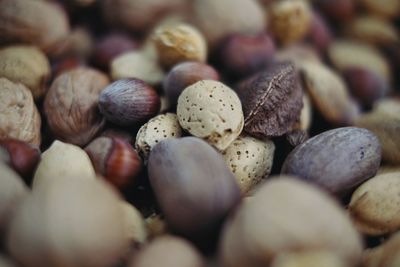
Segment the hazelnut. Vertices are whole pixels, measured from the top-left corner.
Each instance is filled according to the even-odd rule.
[[[261,5],[255,0],[195,0],[193,5],[195,26],[196,25],[206,37],[210,48],[215,48],[225,38],[232,34],[238,33],[249,34],[262,33],[266,26],[266,18],[265,13]]]
[[[135,125],[145,121],[156,115],[159,111],[160,107],[160,99],[156,91],[152,87],[141,80],[132,78],[133,79],[123,79],[115,81],[105,88],[100,95],[99,100],[99,106],[100,112],[111,122],[123,126]]]
[[[40,158],[40,151],[38,147],[20,140],[14,139],[4,139],[0,141],[0,146],[4,148],[7,152],[9,156],[9,163],[12,168],[23,178],[28,181],[30,180],[39,162]]]
[[[274,143],[269,140],[258,140],[252,137],[246,136],[240,136],[222,153],[226,163],[235,176],[242,194],[246,194],[250,190],[263,179],[267,177],[270,174],[272,166],[275,147]]]
[[[181,23],[172,23],[157,28],[154,33],[152,39],[158,51],[160,63],[166,68],[170,68],[176,64],[185,61],[194,61],[205,62],[207,55],[207,46],[203,36],[198,30],[189,24]]]
[[[359,1],[363,7],[367,9],[367,11],[373,14],[386,18],[396,18],[400,13],[400,2],[397,0],[383,0],[379,1],[373,0],[361,0]]]
[[[173,67],[165,78],[163,84],[164,91],[168,99],[172,105],[176,105],[179,96],[185,88],[201,80],[219,80],[220,77],[218,72],[211,66],[204,63],[198,62],[183,62]]]
[[[104,74],[94,69],[83,67],[65,72],[56,78],[53,82],[46,96],[44,103],[44,112],[47,119],[48,125],[55,137],[70,143],[82,146],[90,142],[97,133],[103,128],[105,121],[98,110],[98,98],[102,90],[108,85],[109,81],[108,77]]]
[[[222,235],[219,253],[221,257],[223,265],[227,267],[240,266],[268,266],[275,257],[281,253],[305,251],[316,249],[331,251],[351,267],[359,262],[362,250],[361,238],[344,211],[329,195],[306,183],[290,177],[284,176],[269,179],[250,197],[246,198],[231,219],[226,222]]]
[[[39,145],[41,141],[41,135],[40,131],[41,123],[41,119],[33,98],[31,91],[23,85],[19,83],[14,83],[5,78],[0,78],[0,139],[13,138],[28,142],[35,145]]]
[[[54,3],[46,1],[5,0],[1,0],[0,3],[0,44],[21,43],[26,43],[34,45],[47,52],[52,52],[69,32],[69,27],[67,18],[65,12],[58,6]]]
[[[135,147],[139,154],[143,159],[146,162],[150,153],[152,148],[158,143],[163,140],[169,138],[180,138],[182,134],[182,130],[179,124],[176,114],[170,113],[159,115],[151,119],[139,129],[136,138]]]
[[[127,235],[130,240],[131,243],[140,245],[145,243],[147,239],[147,231],[146,227],[145,222],[140,212],[132,205],[127,202],[123,201],[120,204],[124,215]]]
[[[114,266],[125,254],[129,248],[129,238],[126,232],[126,220],[120,205],[120,198],[110,186],[99,179],[95,180],[73,179],[60,178],[34,190],[21,204],[10,225],[7,242],[7,248],[11,256],[26,267],[49,266],[78,266],[103,267]]]
[[[33,46],[24,46],[20,45],[18,46],[12,46],[0,49],[0,76],[8,79],[13,82],[18,83],[18,82],[24,84],[31,91],[34,98],[36,100],[42,97],[46,90],[46,83],[50,75],[50,65],[48,59],[40,50]]]
[[[65,178],[73,179],[78,178],[81,180],[90,179],[95,179],[96,177],[95,172],[89,157],[82,149],[74,145],[65,143],[56,140],[47,150],[42,153],[42,157],[34,175],[32,187],[35,188],[45,185],[53,180],[59,180]]]
[[[238,97],[234,91],[222,83],[217,81],[207,80],[202,80],[186,88],[179,97],[177,107],[177,113],[180,125],[191,134],[204,139],[209,143],[221,151],[226,149],[240,134],[243,128],[244,120],[241,103]]]
[[[309,5],[306,1],[302,0],[283,0],[281,1],[277,1],[273,3],[270,8],[270,19],[271,23],[270,28],[275,38],[280,42],[285,45],[287,45],[298,41],[305,37],[308,32],[310,28],[312,15]]]
[[[134,178],[138,175],[141,170],[141,161],[137,153],[129,143],[120,138],[100,137],[92,141],[85,149],[93,164],[95,171],[106,179],[116,187],[121,189],[128,185],[132,184]]]
[[[339,256],[334,253],[330,251],[321,251],[315,250],[317,251],[304,251],[298,252],[282,253],[277,256],[272,263],[271,267],[322,267],[320,266],[327,267],[351,267],[347,264]]]

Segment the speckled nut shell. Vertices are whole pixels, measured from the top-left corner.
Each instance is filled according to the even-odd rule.
[[[249,136],[240,136],[223,152],[223,156],[227,164],[235,176],[242,193],[245,194],[270,173],[272,166],[275,147],[274,143],[272,141],[268,140],[261,141]]]
[[[203,138],[209,143],[220,150],[225,150],[239,135],[243,129],[244,119],[241,103],[235,92],[224,84],[220,82],[209,80],[202,80],[188,87],[183,91],[178,100],[177,113],[180,125],[191,134],[197,137]]]
[[[188,24],[180,23],[170,24],[164,25],[156,29],[153,35],[153,40],[158,51],[160,63],[165,67],[169,68],[178,63],[185,61],[196,61],[205,62],[207,55],[207,49],[206,42],[202,34],[195,28]]]
[[[178,119],[176,114],[170,113],[162,114],[155,117],[150,120],[140,128],[137,134],[136,138],[135,147],[142,159],[146,161],[152,148],[158,143],[163,140],[169,138],[179,138],[182,134],[182,130],[179,124]]]

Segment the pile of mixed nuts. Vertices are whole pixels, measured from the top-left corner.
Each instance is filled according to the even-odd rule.
[[[400,0],[33,0],[0,0],[0,267],[342,267],[400,267]]]

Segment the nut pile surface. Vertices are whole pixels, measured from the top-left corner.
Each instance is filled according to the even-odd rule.
[[[28,0],[0,0],[0,267],[360,267],[400,267],[400,0]]]

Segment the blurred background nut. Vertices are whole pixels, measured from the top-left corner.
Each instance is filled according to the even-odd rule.
[[[45,51],[47,53],[51,53],[69,32],[69,28],[68,19],[64,10],[55,4],[48,1],[36,1],[14,0],[2,0],[0,3],[0,44],[21,43],[25,43],[34,45]]]
[[[139,154],[146,163],[148,158],[148,157],[153,147],[159,142],[168,138],[180,138],[182,134],[182,130],[179,124],[177,115],[172,113],[168,113],[159,115],[151,119],[145,124],[140,128],[137,134],[135,143],[135,147]]]
[[[313,10],[312,13],[311,23],[309,31],[307,35],[307,39],[306,40],[312,44],[315,48],[322,52],[325,52],[334,38],[332,30],[330,26],[326,21],[324,17],[323,17],[317,12]]]
[[[300,40],[305,37],[308,32],[310,28],[312,15],[308,2],[304,0],[283,0],[281,1],[276,1],[272,3],[269,11],[270,17],[270,28],[274,37],[282,44],[287,45],[295,42]]]
[[[221,151],[225,150],[240,134],[243,128],[244,121],[241,103],[235,92],[227,86],[220,82],[209,80],[202,80],[186,88],[178,98],[177,113],[180,125],[191,134],[197,137],[205,139],[209,143]]]
[[[147,231],[149,235],[149,239],[153,239],[159,236],[164,235],[168,233],[168,227],[164,217],[162,214],[154,213],[153,213],[145,219],[146,227]]]
[[[160,63],[166,68],[170,68],[176,64],[185,61],[195,61],[204,62],[207,57],[207,44],[202,34],[194,27],[188,24],[182,23],[165,25],[158,27],[153,34],[152,39],[158,52]]]
[[[7,248],[11,255],[21,264],[26,267],[49,266],[72,266],[105,267],[113,266],[127,253],[129,246],[129,239],[126,229],[126,221],[120,203],[120,198],[110,186],[100,180],[68,179],[64,177],[53,181],[35,190],[24,200],[11,223],[7,240]]]
[[[400,262],[400,232],[396,232],[398,233],[393,234],[389,239],[382,244],[374,248],[365,250],[363,254],[363,258],[362,260],[363,266],[368,267],[395,267],[399,266]]]
[[[94,42],[93,38],[89,30],[84,27],[76,27],[71,31],[69,35],[67,35],[59,45],[52,54],[52,58],[62,58],[74,56],[78,58],[85,59],[89,58],[93,50]]]
[[[299,252],[285,253],[279,254],[273,262],[271,267],[351,267],[347,264],[342,259],[333,253],[328,251],[321,251],[315,250],[317,251],[305,251]]]
[[[137,153],[129,143],[120,138],[98,137],[86,146],[85,151],[90,158],[96,172],[102,176],[112,184],[118,188],[121,189],[133,183],[136,176],[140,173],[142,165],[141,160]]]
[[[13,82],[24,84],[32,93],[35,100],[37,100],[45,94],[46,90],[46,84],[50,76],[50,65],[48,59],[40,50],[33,46],[29,46],[15,45],[16,46],[11,46],[0,49],[0,76],[8,79]]]
[[[342,208],[328,195],[314,187],[291,177],[284,176],[271,178],[255,191],[253,195],[245,199],[231,220],[226,222],[221,240],[219,254],[222,260],[223,266],[229,267],[240,266],[268,266],[274,258],[281,253],[285,253],[314,250],[317,248],[331,252],[350,266],[356,265],[360,259],[362,246],[360,237]]]
[[[123,79],[115,81],[106,87],[100,94],[98,103],[100,111],[110,122],[123,126],[130,126],[144,122],[157,114],[160,108],[160,99],[156,91],[152,87],[141,80],[132,78],[133,79]]]
[[[16,265],[12,262],[10,258],[9,258],[4,255],[1,255],[0,253],[0,266],[5,267],[15,267]]]
[[[73,179],[77,178],[81,180],[88,179],[95,179],[96,177],[94,169],[88,156],[85,151],[75,145],[64,143],[56,140],[47,150],[42,153],[42,157],[36,170],[33,180],[33,188],[39,187],[45,185],[53,180],[57,180],[65,178]]]
[[[91,141],[96,134],[103,128],[105,121],[98,110],[98,98],[102,90],[108,85],[109,81],[108,77],[104,74],[94,69],[85,67],[81,67],[63,73],[54,80],[46,96],[44,103],[44,112],[47,119],[48,126],[55,137],[67,142],[81,146],[86,144]]]
[[[394,232],[400,229],[400,217],[398,212],[400,200],[400,172],[392,172],[390,173],[378,175],[367,181],[357,188],[353,194],[349,206],[349,212],[354,223],[360,232],[369,235],[381,235]]]
[[[275,53],[275,60],[279,62],[283,62],[287,61],[293,63],[296,69],[300,69],[304,62],[315,63],[322,63],[321,57],[315,49],[311,45],[303,44],[296,44],[284,47]]]
[[[147,236],[148,236],[146,227],[145,222],[140,212],[132,205],[125,201],[121,201],[121,206],[125,220],[126,231],[132,245],[140,245],[144,244],[147,240]]]
[[[14,83],[5,78],[0,78],[0,139],[9,138],[15,138],[35,145],[39,145],[41,141],[41,135],[40,131],[41,123],[41,119],[33,98],[31,91],[23,85],[19,83]]]
[[[262,141],[249,136],[240,136],[235,140],[230,145],[222,154],[226,163],[235,176],[237,182],[242,193],[245,194],[261,181],[262,179],[267,178],[271,171],[275,149],[275,146],[273,142],[267,139]]]
[[[400,2],[396,0],[383,0],[379,1],[371,0],[361,0],[360,2],[361,4],[367,11],[371,13],[382,17],[391,19],[394,18],[400,14]]]
[[[341,23],[349,21],[352,19],[356,12],[356,1],[350,0],[314,0],[313,3],[322,13],[324,16],[334,23]]]

